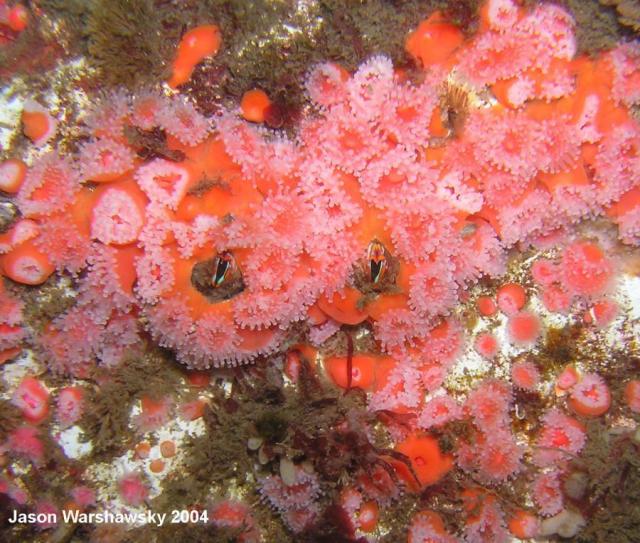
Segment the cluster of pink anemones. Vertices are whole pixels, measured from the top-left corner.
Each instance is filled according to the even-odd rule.
[[[545,467],[558,466],[568,461],[582,450],[586,441],[585,428],[580,422],[556,409],[551,409],[542,418],[543,425],[537,440],[533,460],[538,466]]]
[[[320,489],[316,475],[305,472],[301,466],[294,466],[292,472],[293,480],[285,482],[280,475],[270,475],[263,478],[259,481],[259,490],[261,495],[274,509],[278,511],[289,528],[295,533],[301,532],[316,520],[319,511],[317,500],[320,495]]]

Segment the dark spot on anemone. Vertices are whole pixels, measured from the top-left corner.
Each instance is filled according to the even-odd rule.
[[[195,264],[192,270],[191,279],[192,285],[204,296],[211,302],[214,303],[230,299],[242,292],[245,287],[241,272],[237,264],[233,255],[230,251],[224,251],[212,258]]]
[[[277,104],[270,104],[265,113],[265,122],[269,127],[274,128],[282,128],[284,121],[284,115],[285,113],[283,108]]]
[[[375,239],[370,242],[363,259],[357,264],[354,270],[354,285],[364,296],[363,306],[369,300],[382,293],[397,293],[396,281],[399,271],[399,261],[387,249],[379,240]]]
[[[12,202],[1,197],[0,202],[0,233],[4,233],[10,229],[19,215],[18,207]]]
[[[135,149],[139,157],[145,160],[150,160],[156,158],[160,158],[174,162],[181,162],[185,159],[185,155],[181,150],[168,149],[166,141],[166,134],[161,128],[155,127],[149,130],[144,130],[138,127],[132,126],[124,126],[124,134],[128,143]]]
[[[476,232],[478,228],[477,224],[468,221],[460,231],[460,237],[463,239],[467,239],[473,236]]]
[[[469,89],[464,86],[449,82],[447,82],[441,86],[439,100],[443,118],[442,119],[444,125],[448,130],[450,138],[454,138],[461,134],[468,116],[470,107]]]

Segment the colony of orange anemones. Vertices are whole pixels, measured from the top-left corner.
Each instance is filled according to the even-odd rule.
[[[513,389],[539,391],[541,372],[530,360],[513,364],[507,377],[484,379],[463,398],[442,388],[468,339],[454,313],[479,278],[502,276],[512,250],[557,248],[557,259],[537,259],[530,273],[547,313],[567,314],[583,307],[585,320],[603,328],[617,316],[617,306],[606,298],[616,283],[617,263],[607,255],[612,240],[595,234],[587,239],[577,225],[601,216],[617,225],[620,241],[634,247],[640,240],[640,128],[628,109],[640,98],[640,44],[628,41],[597,58],[577,57],[573,19],[560,7],[546,3],[525,11],[510,0],[489,0],[482,9],[480,30],[470,39],[435,13],[407,37],[406,48],[423,70],[417,76],[398,69],[384,56],[372,56],[352,74],[331,61],[312,68],[304,85],[317,113],[304,119],[294,136],[260,126],[271,101],[262,90],[248,92],[238,108],[205,118],[184,95],[148,90],[132,96],[121,91],[104,98],[83,118],[87,139],[74,155],[45,149],[28,166],[16,157],[0,164],[0,188],[13,197],[22,215],[0,239],[2,273],[10,280],[28,285],[41,285],[54,273],[72,275],[78,284],[75,304],[31,339],[44,353],[51,372],[83,378],[95,364],[117,369],[125,352],[138,344],[143,330],[192,370],[250,364],[255,358],[285,351],[302,336],[317,349],[342,327],[370,323],[378,351],[330,357],[323,362],[329,377],[341,388],[359,387],[368,392],[369,408],[413,416],[411,427],[388,425],[398,451],[411,461],[393,463],[407,490],[417,492],[442,479],[455,465],[489,488],[520,474],[527,447],[512,430]],[[555,386],[568,400],[542,414],[531,491],[534,507],[510,516],[509,530],[523,539],[541,532],[539,519],[565,513],[561,482],[569,455],[578,455],[586,443],[582,418],[603,416],[612,404],[608,386],[598,374],[574,372]],[[485,331],[473,338],[477,352],[491,361],[505,342],[524,351],[537,343],[545,328],[522,285],[508,282],[493,297],[478,298],[478,312],[487,320],[500,312],[507,321],[504,339]],[[294,532],[304,530],[317,516],[315,476],[296,466],[292,484],[273,474],[258,480],[261,492]],[[467,489],[468,515],[464,541],[505,541],[508,521],[495,495],[481,487]],[[169,86],[179,89],[199,61],[218,50],[221,38],[215,26],[188,31],[180,44]],[[2,290],[0,342],[3,360],[16,355],[29,331],[21,326],[20,303]],[[361,532],[369,532],[381,500],[364,487],[348,489],[343,505]],[[56,120],[39,104],[29,101],[23,113],[25,135],[42,147],[56,131]],[[408,538],[414,542],[455,540],[434,512],[420,512],[412,520]],[[470,419],[474,430],[453,454],[443,452],[429,430],[459,419]],[[49,399],[36,380],[24,380],[13,396],[29,421],[36,422]],[[165,152],[145,157],[129,134],[160,130],[167,136]],[[38,462],[41,452],[26,425],[8,446]],[[72,390],[60,395],[60,416],[72,425],[82,396]],[[629,406],[637,412],[635,380],[628,385]],[[123,480],[124,494],[140,492],[137,480]]]

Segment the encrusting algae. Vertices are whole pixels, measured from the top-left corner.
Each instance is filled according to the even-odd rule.
[[[640,50],[630,2],[497,0],[453,2],[311,2],[166,1],[0,2],[0,98],[7,106],[0,123],[0,373],[0,516],[3,541],[151,541],[495,543],[515,541],[633,542],[639,539],[640,357],[638,350],[640,207]]]

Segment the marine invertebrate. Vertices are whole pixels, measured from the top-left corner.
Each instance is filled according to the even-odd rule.
[[[82,388],[74,386],[69,386],[61,389],[58,393],[56,401],[56,416],[60,424],[64,427],[70,426],[77,422],[81,417],[84,406],[84,392]]]
[[[509,283],[501,286],[498,290],[496,296],[497,300],[497,304],[501,311],[507,315],[511,315],[516,313],[523,308],[526,302],[526,293],[522,286],[514,283]]]
[[[518,510],[509,518],[507,523],[509,530],[513,535],[522,539],[535,538],[540,532],[540,520],[533,514],[527,511],[521,509]]]
[[[405,480],[411,489],[418,491],[442,479],[453,466],[453,460],[451,456],[443,453],[434,437],[428,434],[415,434],[408,437],[397,444],[395,450],[408,458],[412,469],[410,473],[406,464],[396,463],[396,468],[399,472],[399,476]]]
[[[542,417],[543,425],[537,443],[538,448],[535,452],[533,459],[536,464],[543,467],[559,466],[570,458],[567,454],[578,454],[584,446],[586,439],[584,426],[575,419],[555,409],[551,409]]]
[[[512,394],[510,386],[504,381],[489,379],[484,381],[469,394],[466,401],[465,406],[477,422],[479,427],[487,430],[500,426],[503,427],[507,425],[507,415],[510,404],[512,400]]]
[[[536,366],[531,362],[525,360],[523,361],[517,362],[511,366],[511,377],[513,382],[516,387],[526,390],[534,390],[538,384],[540,379],[540,373]]]
[[[128,172],[133,168],[133,162],[134,154],[129,147],[108,137],[103,137],[88,142],[83,145],[80,151],[80,167],[82,179],[97,182],[103,182],[114,181]]]
[[[210,124],[208,120],[196,110],[192,103],[180,97],[169,102],[163,102],[160,108],[155,114],[155,118],[160,126],[171,136],[175,138],[183,144],[191,146],[201,142],[206,136],[210,129]]]
[[[521,461],[523,454],[523,447],[518,444],[513,436],[508,431],[494,430],[491,436],[485,434],[484,438],[485,442],[480,448],[477,463],[477,468],[479,473],[482,478],[491,482],[503,481],[512,476],[522,469]]]
[[[560,485],[559,473],[556,471],[550,471],[545,473],[541,473],[536,479],[533,484],[533,496],[537,505],[538,503],[540,513],[545,516],[550,516],[560,512],[563,506],[563,497]]]
[[[23,311],[24,307],[23,303],[6,292],[4,285],[0,283],[0,324],[0,363],[3,363],[13,358],[22,351],[22,342],[26,336],[25,331],[22,326],[23,322]]]
[[[345,97],[346,88],[345,84],[349,77],[349,72],[339,65],[334,63],[327,62],[316,65],[307,75],[306,84],[306,89],[309,96],[315,103],[326,107],[343,101]]]
[[[0,163],[0,190],[7,193],[17,193],[25,178],[27,169],[25,164],[21,160],[15,159],[8,159]]]
[[[606,287],[613,274],[613,268],[611,263],[606,257],[602,249],[593,243],[584,242],[574,244],[566,248],[563,254],[562,266],[567,287],[578,294],[591,295],[602,292]]]
[[[636,380],[630,380],[625,386],[625,400],[632,411],[636,413],[640,411],[640,381]]]
[[[16,428],[9,434],[5,446],[11,453],[27,458],[28,460],[37,465],[41,464],[44,459],[44,445],[38,434],[38,430],[35,426],[24,425]]]
[[[144,216],[145,200],[140,191],[136,191],[137,187],[121,185],[117,187],[110,185],[107,189],[101,192],[92,210],[91,237],[107,245],[126,245],[137,240],[144,223]]]
[[[508,333],[511,340],[516,343],[529,344],[536,341],[540,333],[541,329],[539,318],[534,314],[527,311],[523,311],[514,315],[509,319],[508,326]]]
[[[456,539],[446,532],[442,518],[438,513],[432,511],[424,510],[416,513],[412,518],[408,534],[408,543],[415,543],[428,542],[439,543],[453,543]]]
[[[49,217],[45,223],[39,225],[37,235],[33,241],[34,245],[42,254],[46,254],[49,261],[57,270],[65,270],[75,275],[86,267],[89,257],[91,246],[88,233],[79,222],[70,218],[64,210]]]
[[[465,528],[465,539],[471,543],[488,543],[489,541],[502,542],[506,542],[509,536],[505,526],[504,517],[502,510],[495,497],[482,489],[476,488],[468,488],[463,491],[462,496],[464,509],[467,514]]]
[[[221,44],[221,37],[219,29],[216,25],[203,25],[190,30],[183,35],[178,45],[174,60],[172,66],[172,75],[168,82],[171,87],[177,87],[187,82],[190,78],[195,66],[205,58],[216,54]]]
[[[47,416],[49,408],[49,393],[39,380],[33,377],[25,377],[20,383],[14,392],[12,402],[20,409],[27,420],[33,422],[40,422]]]
[[[155,399],[146,395],[142,397],[140,404],[141,406],[141,412],[134,417],[133,424],[143,433],[149,432],[157,429],[169,421],[171,410],[171,402],[169,398]]]
[[[136,506],[141,504],[145,500],[148,495],[148,489],[141,477],[138,473],[132,472],[124,475],[118,482],[118,488],[121,496],[124,502],[130,505]]]
[[[301,532],[315,520],[318,510],[316,503],[320,490],[315,476],[306,472],[299,466],[292,466],[286,483],[280,475],[270,475],[260,481],[260,491],[262,496],[282,515],[285,522],[294,532]]]
[[[20,244],[1,258],[2,271],[4,275],[19,283],[30,285],[38,285],[44,283],[50,276],[54,272],[55,268],[44,253],[35,245],[33,241],[30,240]]]
[[[420,60],[423,66],[427,66],[439,63],[449,59],[454,51],[461,45],[464,36],[458,27],[450,23],[446,22],[440,12],[434,12],[429,18],[419,24],[417,29],[410,33],[407,38],[404,46],[411,55]]]
[[[586,416],[600,416],[607,412],[611,405],[611,395],[608,387],[605,381],[598,374],[584,374],[580,379],[576,385],[572,388],[569,400],[569,404],[576,413]]]
[[[25,179],[16,196],[16,201],[23,215],[29,217],[47,215],[62,209],[74,201],[74,197],[79,189],[78,177],[68,158],[59,156],[54,151],[41,156],[29,169]]]
[[[454,399],[447,395],[441,395],[433,398],[424,405],[417,421],[418,425],[423,429],[427,429],[433,426],[440,426],[462,417],[462,410],[460,406]]]
[[[57,121],[47,110],[44,106],[34,100],[27,100],[24,105],[21,118],[24,133],[36,146],[42,146],[50,140],[54,136],[57,126]]]
[[[22,3],[17,3],[12,6],[7,6],[3,3],[0,7],[0,20],[2,24],[7,24],[13,31],[20,32],[27,28],[29,20],[29,12]]]
[[[269,109],[272,105],[271,101],[266,93],[260,89],[253,89],[244,93],[240,105],[243,118],[249,121],[259,123],[264,122]]]

